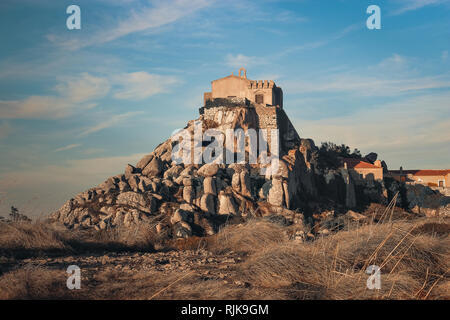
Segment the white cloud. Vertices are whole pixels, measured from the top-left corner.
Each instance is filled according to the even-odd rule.
[[[112,91],[114,91],[113,97],[117,99],[142,100],[156,94],[169,91],[171,86],[175,85],[181,82],[177,77],[171,76],[166,76],[144,72],[133,72],[135,73],[112,74],[107,77],[100,77],[94,76],[88,73],[83,73],[75,77],[68,77],[60,79],[58,84],[54,87],[55,95],[48,95],[30,96],[21,100],[0,100],[0,119],[58,119],[70,116],[74,113],[78,111],[90,109],[97,105],[97,100],[105,97]]]
[[[243,67],[248,68],[254,66],[265,64],[267,63],[265,59],[260,57],[244,56],[246,55],[240,54],[235,55],[231,54],[227,54],[225,58],[225,62],[227,66],[234,68],[238,68]]]
[[[76,148],[81,146],[81,144],[69,144],[69,145],[62,147],[59,148],[54,150],[54,152],[59,152],[68,150]]]
[[[107,119],[91,127],[84,129],[79,135],[80,137],[84,137],[91,134],[105,129],[113,126],[129,118],[142,113],[143,112],[127,112],[129,113],[120,114],[107,117]]]
[[[409,68],[410,61],[411,60],[406,57],[395,53],[393,55],[381,61],[377,66],[377,68],[381,68],[391,72],[395,70],[400,70],[404,71],[408,66]]]
[[[170,87],[180,82],[177,77],[160,75],[154,74],[150,74],[146,72],[135,72],[133,73],[123,74],[119,76],[115,77],[115,82],[121,87],[113,96],[118,99],[142,100],[156,94],[169,91]]]
[[[93,76],[87,73],[83,73],[77,78],[70,78],[65,81],[60,83],[55,87],[56,91],[60,93],[60,95],[65,97],[72,102],[77,103],[89,100],[100,98],[106,96],[110,89],[110,85],[108,79]]]
[[[106,95],[110,89],[109,82],[105,79],[95,77],[87,73],[84,73],[76,77],[67,78],[59,81],[61,82],[54,87],[58,94],[54,95],[38,96],[31,96],[21,100],[0,100],[0,118],[10,118],[8,119],[21,118],[56,119],[66,117],[70,115],[77,110],[84,110],[94,107],[95,103],[88,102],[89,100],[98,99]]]
[[[402,6],[392,13],[394,14],[392,15],[398,15],[402,14],[406,12],[417,10],[430,5],[437,5],[445,3],[449,3],[449,0],[401,0]]]

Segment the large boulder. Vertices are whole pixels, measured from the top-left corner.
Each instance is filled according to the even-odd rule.
[[[179,209],[177,209],[173,215],[170,220],[171,224],[173,225],[179,222],[183,221],[188,222],[192,220],[191,214],[190,212]]]
[[[194,189],[191,185],[188,185],[183,187],[182,196],[183,199],[186,203],[191,204],[193,203],[194,197],[195,194]]]
[[[136,167],[142,170],[143,169],[148,165],[153,158],[154,157],[153,153],[145,156],[137,163]]]
[[[158,157],[154,157],[144,169],[143,168],[142,174],[150,177],[157,177],[161,175],[162,171],[162,165],[161,161]]]
[[[218,164],[214,163],[209,163],[204,165],[197,171],[198,175],[206,177],[211,177],[217,174],[219,168]]]
[[[282,180],[281,178],[276,178],[272,179],[272,185],[270,191],[269,189],[268,197],[268,201],[271,205],[281,207],[279,206],[283,206],[284,202],[284,191],[283,187]]]
[[[120,193],[117,197],[116,204],[120,206],[127,206],[135,208],[147,213],[151,213],[155,209],[156,199],[152,196],[148,194],[142,194],[134,192],[126,192]]]
[[[215,214],[215,197],[211,194],[203,194],[200,200],[200,206],[201,210],[207,213]]]
[[[231,195],[227,194],[223,191],[219,193],[218,200],[218,214],[223,214],[227,215],[232,214],[230,215],[235,215],[238,213],[237,206],[234,199]]]
[[[212,177],[205,177],[203,181],[203,190],[205,194],[211,194],[216,195],[216,186],[215,179]]]
[[[163,174],[164,179],[170,179],[168,178],[174,179],[178,177],[183,170],[183,167],[179,165],[175,165],[164,172],[164,176]]]

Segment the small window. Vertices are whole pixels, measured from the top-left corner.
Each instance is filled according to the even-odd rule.
[[[264,96],[262,94],[259,94],[255,95],[255,102],[259,104],[263,104],[264,102]]]

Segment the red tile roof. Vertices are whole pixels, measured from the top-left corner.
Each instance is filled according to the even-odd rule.
[[[347,158],[343,159],[343,162],[347,164],[347,168],[349,169],[354,168],[368,168],[375,169],[380,168],[382,167],[378,167],[370,163],[363,161],[359,159],[351,158]]]
[[[407,174],[411,174],[415,176],[444,176],[450,173],[450,170],[403,170],[402,173],[406,175]],[[395,174],[400,174],[400,170],[391,170],[388,172]]]
[[[444,176],[449,173],[450,173],[450,170],[419,170],[415,173],[413,174],[416,176]]]

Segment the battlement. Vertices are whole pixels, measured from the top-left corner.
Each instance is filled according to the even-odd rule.
[[[274,81],[272,80],[250,80],[250,82],[248,86],[249,89],[271,89],[275,87],[276,87]]]

